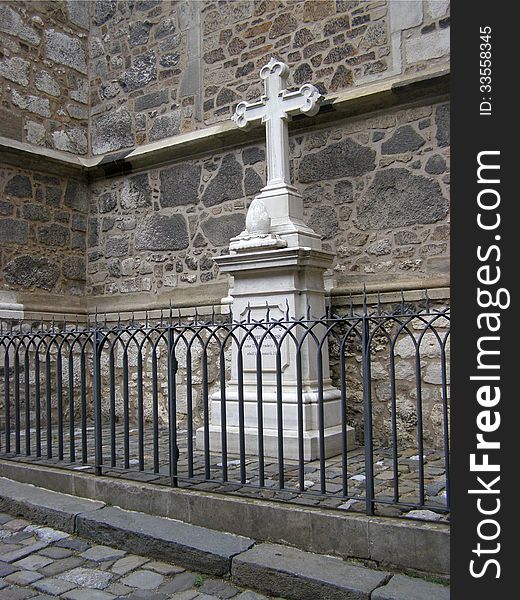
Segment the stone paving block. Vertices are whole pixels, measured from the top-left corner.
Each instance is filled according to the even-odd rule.
[[[218,579],[205,579],[199,590],[200,593],[211,595],[215,595],[222,599],[228,599],[233,597],[237,595],[240,590],[233,585],[225,581]]]
[[[81,558],[73,556],[63,559],[55,560],[39,570],[41,573],[47,577],[52,577],[60,574],[64,572],[78,567],[84,564],[86,562]]]
[[[17,586],[12,585],[0,590],[0,600],[24,600],[28,598],[32,598],[36,593],[32,590]]]
[[[79,555],[86,559],[96,562],[102,562],[108,560],[114,560],[122,558],[127,552],[120,550],[101,545],[96,545]]]
[[[52,559],[47,557],[36,554],[33,554],[12,564],[17,568],[27,570],[37,570],[51,563]]]
[[[174,562],[191,569],[215,575],[223,575],[230,571],[232,557],[252,547],[254,542],[248,538],[212,530],[174,520],[123,510],[116,507],[107,507],[87,514],[80,514],[77,518],[77,533],[101,543],[110,543],[117,547],[130,549],[134,552]]]
[[[116,598],[113,594],[98,590],[82,589],[76,589],[62,595],[61,598],[68,600],[112,600]]]
[[[169,595],[169,600],[193,600],[197,598],[198,594],[198,592],[193,590],[184,590],[186,591],[177,592],[170,596]]]
[[[236,596],[235,596],[234,600],[269,600],[266,596],[247,590]]]
[[[30,484],[17,482],[1,477],[0,482],[0,510],[8,510],[16,514],[20,514],[32,521],[45,524],[70,533],[74,532],[75,517],[79,512],[86,513],[97,510],[104,506],[102,502],[80,498],[43,489]],[[30,524],[26,522],[24,527]]]
[[[394,575],[387,584],[374,591],[372,595],[372,600],[450,600],[450,591],[449,587],[429,582],[416,578],[409,577],[401,575]]]
[[[184,568],[158,561],[152,561],[147,564],[145,568],[155,571],[164,575],[169,575],[178,574],[184,572]]]
[[[46,547],[48,544],[41,542],[37,542],[30,545],[23,546],[19,546],[15,549],[9,552],[2,554],[0,558],[4,561],[13,563],[26,557]]]
[[[13,573],[5,577],[5,582],[6,580],[9,584],[13,584],[21,586],[29,585],[38,580],[43,578],[44,576],[34,571],[26,570],[21,570]]]
[[[264,592],[296,600],[369,600],[372,591],[386,582],[389,577],[388,573],[373,570],[348,564],[340,559],[317,555],[292,548],[271,544],[260,544],[233,559],[232,570],[232,581],[243,586],[254,587]]]
[[[94,589],[102,589],[106,588],[114,577],[112,574],[98,569],[92,569],[79,567],[63,573],[58,576],[60,580],[71,583],[75,587],[79,586]]]
[[[18,569],[7,562],[0,560],[0,577],[4,577],[18,570]]]
[[[138,570],[128,575],[120,580],[123,585],[144,590],[150,590],[158,588],[164,581],[164,577],[157,573],[146,570]]]
[[[162,585],[158,590],[159,592],[164,593],[168,595],[177,593],[184,592],[193,588],[196,580],[196,574],[188,572],[185,572],[175,576],[173,580],[169,582]]]
[[[55,578],[45,578],[34,583],[33,587],[39,591],[50,594],[52,596],[58,596],[76,587],[76,584],[65,581]]]
[[[134,555],[128,555],[118,560],[112,565],[111,570],[114,574],[123,575],[141,566],[149,560],[145,557],[138,556]]]

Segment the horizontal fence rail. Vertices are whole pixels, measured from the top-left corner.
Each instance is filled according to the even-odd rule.
[[[21,460],[35,460],[67,468],[91,470],[98,475],[137,477],[152,482],[363,511],[369,514],[402,514],[418,508],[446,514],[449,510],[449,306],[432,306],[427,296],[419,305],[369,306],[366,297],[362,308],[338,314],[291,316],[285,307],[249,310],[239,319],[216,311],[183,313],[169,309],[153,317],[145,313],[142,319],[105,315],[79,324],[60,319],[50,322],[5,321],[0,332],[0,457]],[[333,449],[328,433],[332,431],[337,442]],[[314,446],[309,441],[309,432],[314,432]]]

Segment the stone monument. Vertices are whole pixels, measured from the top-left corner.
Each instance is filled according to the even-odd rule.
[[[302,317],[309,313],[317,317],[325,315],[324,271],[332,264],[333,254],[322,249],[320,236],[303,222],[303,200],[290,181],[288,120],[299,112],[312,116],[318,112],[322,96],[314,85],[306,84],[293,92],[286,91],[286,82],[289,71],[287,65],[273,58],[259,73],[265,84],[265,95],[255,103],[239,102],[232,118],[238,127],[245,128],[262,121],[266,127],[267,183],[248,208],[245,231],[230,241],[229,254],[214,258],[222,271],[233,276],[230,292],[234,320],[265,320],[267,309],[271,319]],[[303,460],[313,460],[319,456],[319,398],[317,347],[309,336],[302,343],[298,358],[294,342],[289,339],[281,343],[281,360],[278,366],[282,372],[281,394],[282,410],[279,411],[280,387],[276,380],[276,349],[273,337],[279,340],[284,331],[283,326],[273,328],[262,344],[262,384],[263,446],[265,456],[277,456],[279,435],[278,415],[283,414],[283,456],[290,459],[299,459],[298,400],[298,370],[302,381]],[[256,343],[250,334],[240,350],[234,343],[231,354],[231,377],[226,386],[225,403],[225,418],[227,449],[228,453],[238,453],[240,445],[239,401],[243,402],[245,434],[242,438],[246,454],[258,454],[258,407]],[[327,346],[325,342],[321,355],[324,443],[326,457],[337,455],[342,450],[340,391],[331,384]],[[219,392],[211,396],[211,421],[209,427],[209,449],[217,452],[222,450],[222,399]],[[197,447],[204,446],[204,427],[197,430]],[[253,334],[257,340],[263,335],[263,329],[255,329]],[[350,446],[354,442],[352,433],[348,437]],[[242,364],[239,387],[239,359]]]

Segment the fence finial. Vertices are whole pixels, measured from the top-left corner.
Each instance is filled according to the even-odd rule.
[[[214,325],[216,320],[216,315],[215,306],[216,305],[212,304],[211,322],[212,325]]]
[[[367,313],[367,293],[366,284],[364,284],[363,289],[363,312],[365,316]]]
[[[285,301],[286,305],[286,320],[289,321],[290,317],[290,309],[289,304],[287,296]]]
[[[269,322],[270,318],[270,308],[268,300],[266,300],[266,322]]]
[[[172,323],[172,303],[170,298],[169,303],[169,316],[170,326]]]
[[[349,295],[349,311],[351,318],[353,315],[353,299],[352,292],[350,292]]]
[[[402,288],[401,290],[401,313],[404,314],[405,308],[404,290]]]
[[[247,305],[246,318],[246,322],[249,323],[251,322],[251,308],[250,301],[248,301]]]
[[[380,293],[378,290],[377,297],[377,312],[378,316],[381,316],[381,302]]]
[[[428,291],[428,289],[425,289],[425,308],[427,313],[431,312],[430,311],[430,301]]]
[[[163,324],[163,309],[161,306],[160,315],[160,325],[162,328]]]

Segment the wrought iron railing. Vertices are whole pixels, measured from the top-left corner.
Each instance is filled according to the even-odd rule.
[[[415,508],[428,508],[439,513],[449,513],[449,307],[432,306],[427,296],[419,305],[369,306],[365,295],[364,305],[355,311],[352,305],[342,314],[291,316],[286,310],[267,307],[261,316],[251,309],[238,320],[230,313],[215,311],[166,311],[154,315],[143,312],[143,318],[103,315],[81,323],[55,318],[54,322],[4,321],[0,334],[0,457],[36,460],[70,468],[90,468],[97,474],[125,476],[136,471],[158,483],[300,501],[385,514],[381,506],[405,512]],[[328,435],[332,412],[336,443],[334,452]],[[307,450],[308,429],[316,433],[314,449]]]

